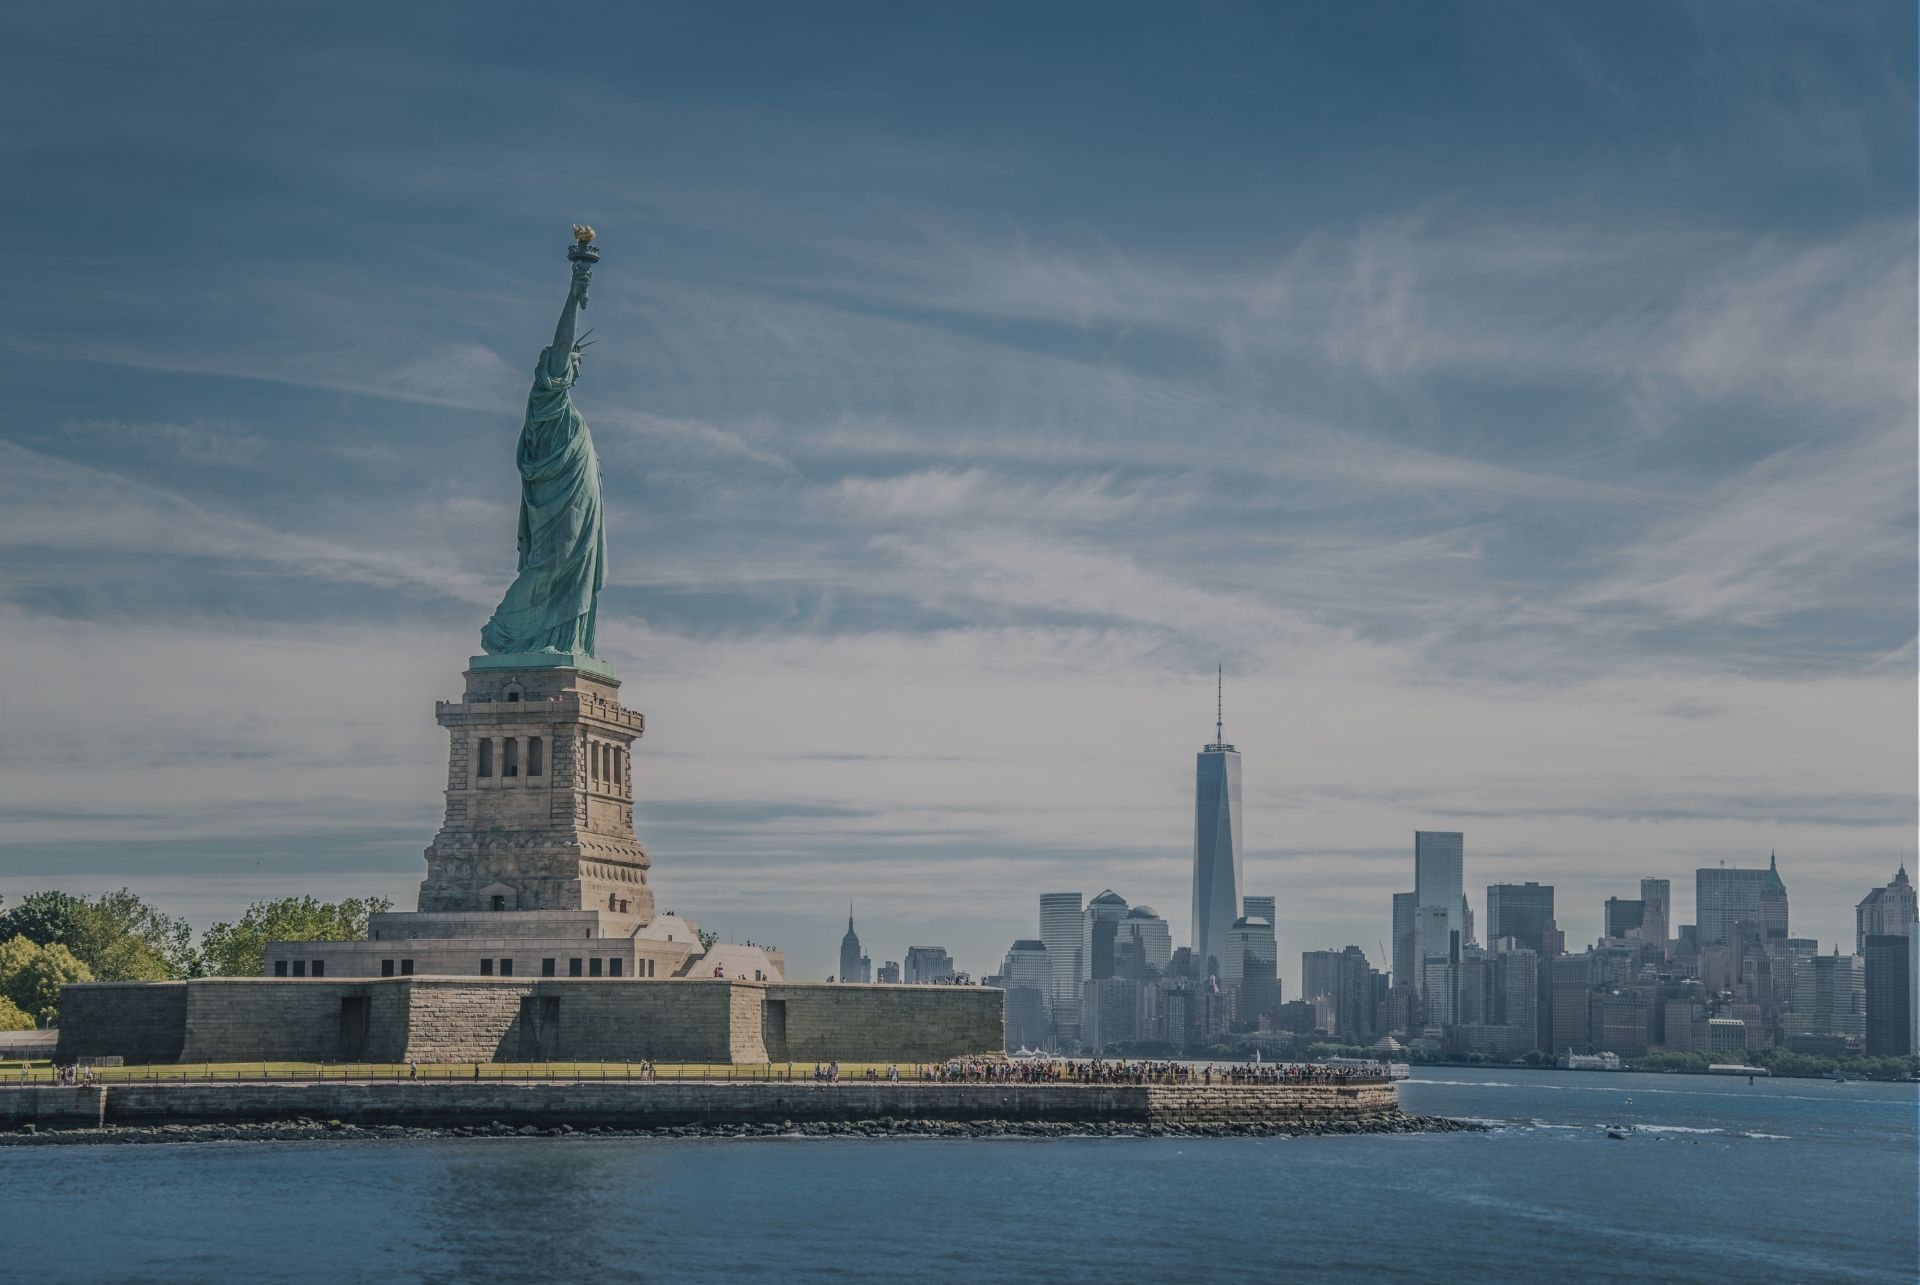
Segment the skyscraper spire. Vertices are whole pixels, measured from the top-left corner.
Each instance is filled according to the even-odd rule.
[[[1217,666],[1216,734],[1215,744],[1224,743],[1223,730],[1223,663]]]

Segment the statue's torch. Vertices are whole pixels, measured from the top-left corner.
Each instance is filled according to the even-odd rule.
[[[575,274],[579,281],[579,305],[584,308],[587,302],[587,285],[592,267],[599,261],[600,253],[594,243],[596,233],[590,226],[573,225],[574,241],[568,245],[567,256],[574,265]]]

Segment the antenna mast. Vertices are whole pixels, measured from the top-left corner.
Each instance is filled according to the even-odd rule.
[[[1219,745],[1224,743],[1223,732],[1223,663],[1217,666],[1216,736],[1214,744]]]

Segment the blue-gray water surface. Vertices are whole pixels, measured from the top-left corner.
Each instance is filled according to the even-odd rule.
[[[1545,1281],[1914,1281],[1920,1278],[1915,1087],[1625,1074],[1422,1069],[1402,1089],[1408,1110],[1502,1122],[1490,1133],[1305,1139],[711,1140],[544,1139],[107,1145],[0,1149],[0,1279],[27,1281],[510,1281],[558,1279],[925,1281],[1015,1279]]]

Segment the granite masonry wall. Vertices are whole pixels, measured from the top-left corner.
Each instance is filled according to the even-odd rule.
[[[878,1062],[897,1061],[937,1061],[961,1054],[1000,1053],[1004,1048],[1004,992],[994,988],[847,984],[835,985],[768,984],[767,1000],[784,1008],[784,1048],[773,1060]]]
[[[116,1084],[102,1088],[0,1086],[0,1127],[217,1122],[306,1118],[364,1125],[456,1126],[489,1124],[654,1127],[711,1124],[764,1124],[882,1120],[1003,1121],[1161,1125],[1220,1123],[1302,1125],[1389,1115],[1398,1109],[1393,1085],[1240,1086],[1235,1088],[881,1082],[610,1082],[530,1083],[405,1080],[378,1082]]]
[[[64,988],[58,1060],[121,1055],[129,1063],[287,1061],[338,1062],[608,1062],[929,1061],[998,1053],[1003,1046],[1002,992],[991,988],[760,983],[730,979],[563,979],[398,977],[377,979],[241,978],[169,983],[80,984]]]
[[[61,996],[60,1042],[55,1055],[59,1061],[70,1062],[77,1056],[121,1055],[128,1064],[171,1063],[180,1059],[185,1035],[189,984],[184,982],[117,982],[67,986]],[[112,1049],[89,1045],[84,1033],[111,1032]]]

